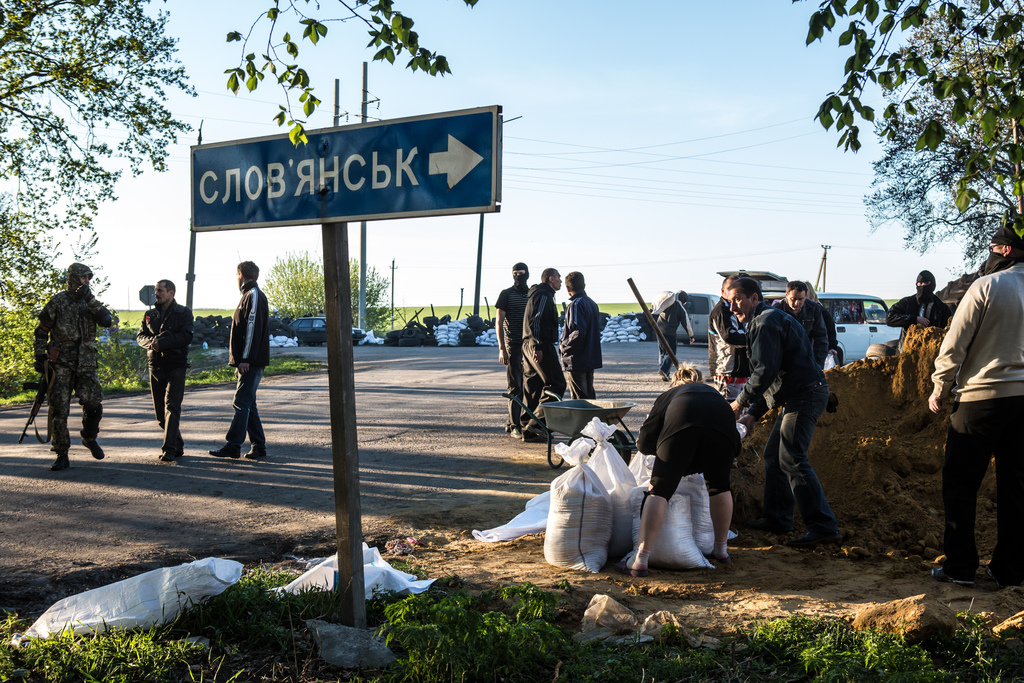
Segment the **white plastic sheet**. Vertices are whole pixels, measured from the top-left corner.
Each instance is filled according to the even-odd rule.
[[[371,598],[374,589],[391,590],[403,595],[423,592],[429,588],[434,579],[417,580],[415,576],[392,568],[381,556],[376,548],[370,548],[363,542],[363,564],[365,595],[367,599]],[[305,590],[316,588],[324,590],[333,590],[337,568],[337,553],[321,562],[284,587],[278,590],[295,594]]]
[[[548,490],[527,502],[525,510],[506,524],[492,529],[483,531],[473,530],[471,535],[479,541],[491,543],[510,540],[530,534],[545,532],[549,512],[551,492]]]
[[[607,492],[595,472],[583,460],[594,443],[588,439],[580,438],[567,447],[562,444],[558,452],[573,468],[556,478],[551,485],[550,507],[544,541],[544,555],[547,562],[555,566],[598,573],[607,561],[613,519],[611,502]]]
[[[159,569],[63,599],[54,604],[26,631],[25,636],[32,638],[44,638],[70,629],[76,634],[100,632],[113,628],[149,627],[167,622],[175,618],[183,608],[219,594],[240,579],[243,565],[235,561],[217,558],[206,558],[177,566]]]

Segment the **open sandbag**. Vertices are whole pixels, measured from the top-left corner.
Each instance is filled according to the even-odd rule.
[[[664,523],[653,546],[648,562],[648,566],[667,569],[714,568],[713,564],[706,559],[694,540],[691,513],[691,500],[689,496],[676,494],[670,499]],[[641,507],[647,487],[636,487],[630,493],[630,500],[633,512],[633,549],[639,546]],[[631,552],[626,558],[627,563],[633,560]]]
[[[608,494],[596,473],[583,461],[594,444],[590,440],[580,438],[568,446],[557,444],[558,453],[572,468],[552,481],[550,503],[544,542],[544,556],[547,563],[563,568],[597,572],[606,564],[613,523],[612,503]]]

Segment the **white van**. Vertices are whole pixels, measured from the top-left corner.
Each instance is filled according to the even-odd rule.
[[[881,344],[899,338],[899,328],[888,327],[885,323],[888,307],[882,299],[867,295],[844,293],[822,292],[818,295],[818,302],[824,306],[836,325],[837,341],[841,351],[836,363],[840,365],[864,358],[870,344]],[[773,293],[766,295],[767,303],[771,304],[780,297]]]
[[[687,292],[688,300],[684,307],[690,319],[693,330],[695,341],[701,343],[707,343],[708,319],[711,309],[717,304],[721,297],[717,295]],[[681,324],[677,336],[681,343],[688,343],[688,337]]]

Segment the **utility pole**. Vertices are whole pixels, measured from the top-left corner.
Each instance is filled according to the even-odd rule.
[[[186,307],[193,310],[193,286],[195,278],[196,232],[192,230],[190,224],[190,243],[188,263],[188,270],[186,276],[187,287],[186,292]],[[202,129],[203,121],[201,121],[198,132],[198,145],[202,145]]]
[[[827,245],[821,245],[824,251],[821,260],[817,278],[815,282],[815,290],[820,292],[825,291],[827,271],[827,253],[831,246]],[[819,281],[820,283],[820,289],[819,286]]]
[[[483,250],[484,228],[484,214],[481,212],[479,225],[478,248],[476,268],[475,293],[474,296],[474,315],[479,315],[479,307],[481,295],[482,256]]]
[[[394,297],[395,265],[395,261],[393,258],[391,268],[391,329],[394,330]]]
[[[366,321],[366,299],[367,277],[367,223],[363,220],[360,227],[360,257],[359,262],[360,272],[358,306],[359,327],[364,328]],[[364,61],[362,65],[361,121],[364,125],[367,121],[368,89],[368,63]]]

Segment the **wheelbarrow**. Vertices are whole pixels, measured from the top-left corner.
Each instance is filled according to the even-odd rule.
[[[542,404],[544,416],[543,420],[537,417],[519,398],[504,392],[502,396],[519,404],[523,412],[535,420],[546,434],[547,440],[547,463],[554,469],[560,468],[563,463],[562,457],[553,451],[554,435],[559,434],[568,436],[570,441],[581,436],[581,430],[595,417],[607,424],[617,423],[623,428],[614,433],[608,440],[628,464],[635,449],[636,438],[621,419],[637,404],[632,402],[583,399],[563,400],[553,392],[548,394],[560,400]]]

